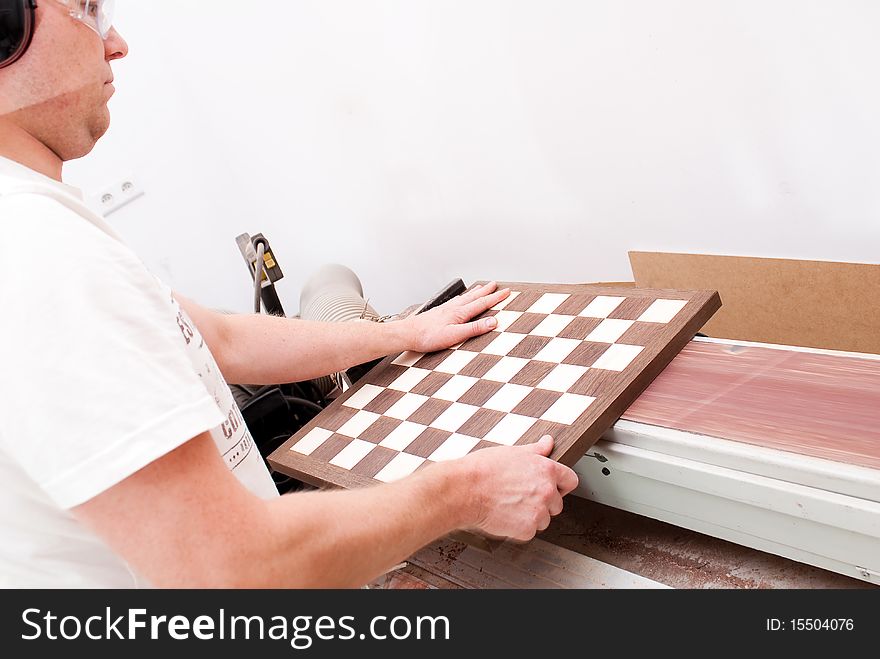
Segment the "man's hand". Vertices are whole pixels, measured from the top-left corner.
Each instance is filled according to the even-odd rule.
[[[549,525],[551,518],[563,510],[563,497],[578,485],[578,477],[573,470],[548,458],[553,448],[553,438],[545,435],[539,442],[526,446],[483,449],[467,456],[459,461],[472,478],[469,492],[472,496],[476,519],[473,528],[489,535],[527,542]]]
[[[488,332],[495,328],[497,321],[491,317],[469,322],[475,317],[496,305],[510,294],[510,289],[497,290],[497,283],[491,282],[475,288],[435,308],[402,321],[407,324],[412,337],[407,348],[414,351],[426,353],[444,349]]]

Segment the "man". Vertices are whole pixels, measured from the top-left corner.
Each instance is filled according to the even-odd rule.
[[[155,279],[102,219],[83,206],[81,192],[61,183],[62,162],[86,155],[110,125],[107,103],[113,92],[111,62],[127,55],[128,46],[110,24],[110,2],[71,0],[0,0],[6,33],[0,38],[0,193],[0,277],[2,392],[0,399],[0,583],[10,586],[338,587],[363,585],[435,538],[459,528],[525,540],[546,527],[578,480],[571,470],[546,458],[553,445],[549,436],[530,446],[486,449],[459,460],[436,464],[398,482],[359,490],[279,495],[241,420],[225,381],[275,383],[305,380],[406,349],[430,352],[493,329],[493,319],[467,322],[508,295],[491,284],[414,318],[391,323],[324,324],[254,315],[225,316],[179,296]]]

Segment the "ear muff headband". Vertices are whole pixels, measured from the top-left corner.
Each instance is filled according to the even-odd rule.
[[[36,0],[0,0],[0,68],[11,65],[25,53],[30,44],[34,31]]]

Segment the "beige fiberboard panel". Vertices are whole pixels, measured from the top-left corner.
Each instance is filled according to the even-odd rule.
[[[786,345],[792,345],[867,353],[880,353],[880,265],[745,257],[649,252],[630,252],[630,261],[637,286],[661,289],[714,289],[721,295],[723,306],[702,330],[708,336]]]

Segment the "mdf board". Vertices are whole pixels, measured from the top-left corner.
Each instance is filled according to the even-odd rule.
[[[880,357],[782,349],[719,342],[692,341],[622,416],[625,420],[730,440],[873,469],[880,471]]]
[[[757,344],[719,339],[697,338],[686,346],[575,468],[580,476],[579,496],[870,582],[880,582],[880,356]]]
[[[708,287],[719,291],[725,307],[705,326],[704,332],[709,336],[785,345],[792,345],[868,353],[880,353],[880,305],[870,302],[880,297],[880,265],[708,255],[641,252],[629,252],[636,286],[664,288]]]
[[[721,305],[715,291],[645,290],[596,286],[512,283],[510,296],[486,313],[499,321],[494,331],[445,350],[427,354],[408,352],[388,357],[269,456],[272,468],[315,486],[351,488],[398,480],[435,462],[454,459],[485,447],[529,444],[549,433],[557,440],[551,457],[568,465],[574,464],[650,383]]]

